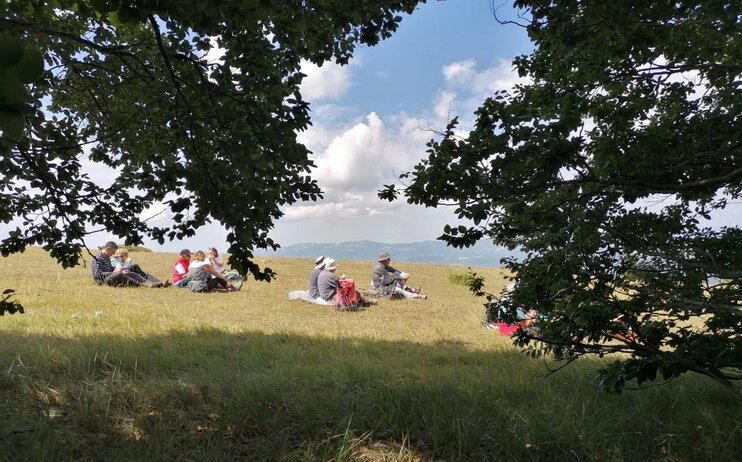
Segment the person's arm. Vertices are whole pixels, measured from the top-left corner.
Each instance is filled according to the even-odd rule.
[[[384,285],[391,285],[396,283],[400,281],[400,273],[401,272],[390,266],[387,266],[383,269],[385,270],[385,274],[382,281]]]
[[[182,276],[188,273],[188,271],[182,263],[178,262],[175,266],[174,268],[176,272]]]

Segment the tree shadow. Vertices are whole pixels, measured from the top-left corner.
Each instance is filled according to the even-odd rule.
[[[76,339],[15,333],[5,335],[0,350],[0,365],[6,372],[0,379],[4,398],[0,449],[7,460],[270,460],[460,460],[651,460],[692,459],[736,460],[740,453],[739,402],[734,395],[703,381],[685,379],[659,389],[621,395],[604,395],[589,378],[596,365],[589,360],[547,378],[542,363],[511,349],[494,352],[470,351],[464,344],[440,342],[435,345],[350,338],[321,338],[285,333],[269,334],[253,331],[230,332],[212,327],[143,337],[92,335]],[[678,437],[691,428],[695,434]]]

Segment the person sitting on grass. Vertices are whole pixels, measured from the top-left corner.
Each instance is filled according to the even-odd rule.
[[[502,318],[507,314],[506,310],[495,303],[492,303],[487,310],[487,317],[494,320],[485,322],[486,328],[497,330],[503,335],[510,336],[518,330],[521,330],[532,337],[541,337],[541,328],[537,323],[543,318],[535,308],[528,308],[524,305],[520,305],[515,308],[515,317],[516,323],[512,324],[497,320]],[[510,282],[502,292],[500,297],[500,301],[509,301],[512,297],[516,287],[516,282]]]
[[[215,271],[207,259],[204,252],[199,250],[195,252],[189,265],[188,277],[189,281],[187,284],[188,289],[194,292],[207,292],[217,288],[228,291],[239,291],[243,282],[230,283],[219,273]]]
[[[91,270],[94,281],[99,285],[105,285],[117,287],[136,287],[140,286],[156,288],[167,287],[165,283],[160,282],[154,283],[148,281],[135,273],[128,271],[116,271],[111,263],[111,258],[119,248],[115,242],[109,241],[103,247],[99,254],[94,257],[91,264]]]
[[[388,252],[383,252],[377,257],[377,262],[372,271],[372,285],[371,290],[376,293],[379,297],[396,298],[427,299],[427,295],[420,294],[420,289],[410,290],[406,289],[406,278],[402,277],[402,272],[390,266],[391,257]]]
[[[134,275],[142,278],[142,282],[158,283],[162,282],[160,279],[150,274],[143,271],[139,265],[133,263],[127,250],[123,248],[118,248],[111,259],[111,263],[115,271],[130,272]],[[166,287],[171,285],[168,279],[164,283]]]
[[[408,281],[410,276],[409,273],[402,271],[399,276],[399,279],[397,283],[400,288],[406,291],[416,294],[420,294],[421,290],[421,287],[415,288],[408,285]]]
[[[242,280],[242,277],[237,271],[225,268],[223,258],[215,247],[210,247],[208,251],[207,258],[211,265],[213,269],[222,275],[227,281],[234,280]]]
[[[324,256],[320,256],[315,260],[314,265],[315,263],[314,269],[310,272],[309,279],[309,296],[314,299],[319,298],[320,296],[318,285],[318,279],[320,274],[325,267],[325,260],[326,260]]]
[[[187,249],[181,249],[179,256],[172,268],[172,278],[173,284],[177,287],[182,288],[186,287],[189,281],[188,274],[191,257],[191,252]]]

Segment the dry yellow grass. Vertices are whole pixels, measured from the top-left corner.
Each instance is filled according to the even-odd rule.
[[[287,299],[290,290],[306,290],[308,274],[313,265],[312,259],[258,258],[259,264],[272,268],[279,276],[269,284],[248,279],[239,293],[214,292],[207,294],[196,294],[183,289],[126,289],[95,286],[87,266],[63,270],[39,249],[33,248],[23,254],[0,260],[0,273],[9,277],[3,279],[3,286],[16,289],[17,297],[27,308],[26,327],[34,326],[32,319],[56,319],[64,329],[97,318],[115,324],[113,331],[119,331],[119,322],[136,324],[130,335],[144,335],[172,328],[196,327],[206,324],[232,330],[255,329],[265,333],[281,332],[332,338],[345,337],[411,341],[429,344],[442,341],[456,342],[473,348],[488,349],[492,341],[491,333],[481,328],[483,317],[482,301],[471,295],[467,288],[450,282],[449,274],[468,272],[467,267],[417,264],[398,262],[394,264],[412,274],[411,284],[422,287],[429,296],[429,300],[381,300],[377,306],[354,313],[341,313],[325,307]],[[132,253],[133,260],[146,270],[163,279],[169,277],[171,264],[177,258],[176,254],[160,253]],[[338,273],[354,279],[359,288],[368,287],[373,261],[339,261]],[[477,272],[485,276],[496,292],[503,285],[503,270],[494,268],[475,268]],[[44,322],[37,326],[45,330],[50,327]],[[35,273],[42,275],[29,280],[28,275]],[[96,321],[96,329],[106,328]]]

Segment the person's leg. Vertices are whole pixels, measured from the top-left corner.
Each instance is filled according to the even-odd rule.
[[[405,290],[398,286],[395,289],[394,293],[399,297],[417,299],[421,298],[422,299],[427,299],[427,295],[422,295],[409,291]]]
[[[150,282],[155,283],[159,283],[164,281],[161,280],[155,276],[149,273],[143,272],[142,276],[143,276]]]
[[[182,279],[176,283],[174,283],[174,286],[180,288],[186,288],[190,279],[187,275],[186,277]]]
[[[130,271],[127,273],[123,273],[123,276],[130,280],[128,285],[139,286],[143,286],[155,288],[161,288],[170,286],[169,280],[167,284],[160,281],[152,281],[136,273]]]
[[[140,284],[146,283],[148,282],[146,278],[136,273],[129,271],[130,272],[124,274],[127,278]]]
[[[211,290],[221,285],[220,283],[221,279],[211,278],[206,281],[207,285],[207,290]]]
[[[110,275],[103,281],[104,285],[112,286],[117,287],[125,287],[130,286],[134,287],[140,285],[140,283],[134,279],[130,278],[128,274],[126,274],[119,272],[115,272]]]

